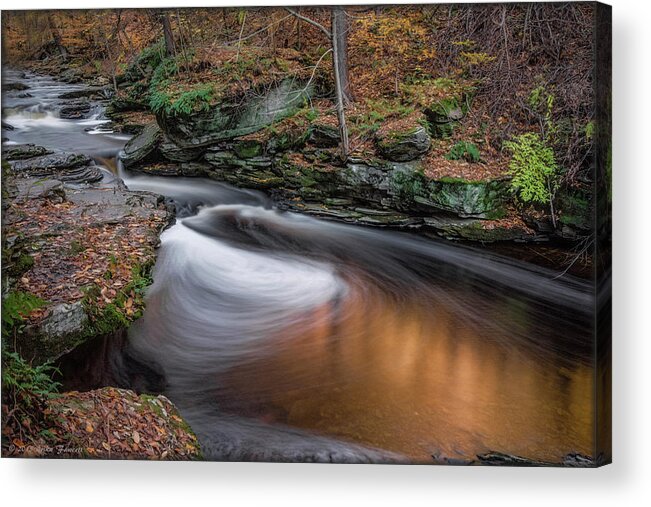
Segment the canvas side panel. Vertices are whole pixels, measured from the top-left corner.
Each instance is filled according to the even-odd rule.
[[[612,371],[612,294],[611,286],[612,260],[612,74],[612,6],[597,3],[595,13],[595,47],[596,51],[595,72],[595,119],[596,125],[595,154],[595,260],[596,303],[595,394],[595,457],[599,465],[608,464],[612,459],[612,403],[611,399]]]

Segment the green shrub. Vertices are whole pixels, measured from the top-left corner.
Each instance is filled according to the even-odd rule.
[[[509,167],[509,172],[512,177],[511,186],[518,194],[519,198],[524,202],[546,203],[551,201],[558,184],[557,178],[558,174],[558,168],[552,148],[546,145],[537,133],[526,133],[516,137],[513,141],[506,141],[503,146],[513,154]]]
[[[25,319],[30,312],[44,305],[45,301],[31,294],[25,292],[15,291],[7,294],[2,303],[2,394],[3,404],[7,406],[8,411],[3,417],[3,427],[13,427],[28,426],[33,422],[44,417],[42,411],[45,401],[57,393],[60,384],[53,380],[52,376],[57,370],[50,364],[33,366],[16,352],[8,350],[9,344],[5,342],[10,337],[22,331]]]
[[[458,160],[463,159],[469,162],[479,162],[481,157],[480,156],[480,152],[477,146],[473,143],[468,142],[464,141],[459,141],[453,146],[446,156],[447,160]]]

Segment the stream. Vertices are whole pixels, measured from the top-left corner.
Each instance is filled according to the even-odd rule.
[[[30,97],[19,97],[19,92],[3,93],[3,120],[14,128],[1,132],[5,143],[32,143],[53,149],[85,153],[121,177],[130,189],[151,191],[166,196],[177,208],[177,222],[163,234],[144,316],[129,329],[128,342],[115,353],[110,367],[120,369],[127,357],[162,374],[162,388],[196,432],[208,459],[250,460],[431,463],[433,453],[461,459],[492,450],[555,462],[569,452],[594,453],[592,283],[490,252],[402,232],[352,226],[279,211],[264,194],[205,179],[137,175],[124,170],[115,158],[129,137],[112,133],[102,118],[102,106],[96,103],[86,119],[69,120],[58,118],[59,94],[83,87],[56,82],[51,78],[5,70],[3,78],[28,84]]]

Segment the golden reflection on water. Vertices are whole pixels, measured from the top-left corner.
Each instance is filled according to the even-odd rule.
[[[431,454],[438,452],[451,457],[470,457],[487,449],[554,461],[573,451],[592,455],[592,410],[593,403],[592,368],[580,364],[569,368],[499,344],[480,329],[475,329],[443,306],[413,307],[406,309],[390,302],[384,297],[366,295],[345,302],[346,318],[340,321],[328,318],[331,308],[319,308],[312,317],[318,324],[308,331],[295,329],[297,337],[281,340],[271,356],[255,359],[228,372],[220,381],[219,403],[223,410],[259,418],[270,423],[281,423],[401,453],[418,462],[432,462]]]

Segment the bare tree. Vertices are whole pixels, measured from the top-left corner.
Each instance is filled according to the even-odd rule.
[[[53,42],[60,53],[64,61],[66,61],[68,57],[68,53],[66,48],[62,43],[62,41],[60,33],[54,22],[53,16],[51,12],[47,12],[47,21],[49,29],[51,33]]]
[[[331,11],[331,26],[330,30],[311,18],[306,17],[294,10],[289,8],[285,9],[299,19],[316,27],[327,36],[331,43],[331,48],[333,55],[333,70],[335,86],[335,106],[337,114],[341,144],[341,159],[345,162],[349,153],[349,140],[345,112],[345,107],[352,102],[348,74],[347,41],[348,23],[344,9],[340,6],[332,6]]]
[[[348,18],[342,6],[334,6],[332,12],[332,42],[335,65],[338,69],[342,97],[345,105],[349,105],[353,102],[348,73],[348,51],[347,36],[349,28]]]

